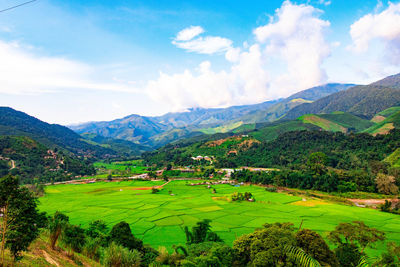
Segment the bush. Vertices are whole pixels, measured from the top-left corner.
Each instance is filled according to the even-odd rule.
[[[159,192],[160,190],[154,187],[152,187],[152,194],[155,194]]]
[[[101,245],[100,246],[101,240],[98,238],[94,238],[88,237],[90,238],[87,238],[85,243],[83,247],[83,254],[87,256],[87,257],[97,261],[100,259]]]
[[[270,192],[277,192],[277,188],[275,187],[268,187],[264,189],[267,191]]]
[[[104,250],[104,254],[103,263],[104,266],[115,267],[115,266],[122,267],[140,266],[141,260],[141,254],[136,250],[130,250],[121,246],[117,245],[116,244],[112,242],[109,247]]]

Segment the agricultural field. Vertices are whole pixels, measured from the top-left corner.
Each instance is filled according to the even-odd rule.
[[[98,173],[111,171],[115,171],[117,173],[137,174],[144,173],[146,172],[147,168],[148,167],[144,166],[142,160],[131,160],[129,161],[120,161],[108,163],[104,162],[96,162],[92,165],[98,170]]]
[[[72,224],[80,224],[86,228],[91,221],[98,219],[104,220],[110,227],[123,220],[129,223],[135,235],[154,247],[165,246],[170,249],[173,244],[185,244],[184,226],[192,226],[197,222],[203,219],[211,219],[212,230],[218,233],[226,243],[231,244],[236,237],[251,232],[265,223],[280,222],[292,222],[297,228],[302,222],[302,227],[313,229],[324,236],[340,222],[363,221],[369,226],[375,227],[385,232],[388,241],[400,242],[400,216],[371,209],[341,205],[317,199],[308,199],[281,193],[267,192],[263,187],[253,186],[212,185],[216,192],[204,185],[193,186],[187,185],[193,181],[176,180],[165,184],[159,193],[151,194],[151,187],[164,185],[164,181],[136,181],[114,182],[101,182],[77,185],[54,185],[46,187],[46,195],[40,199],[39,209],[52,215],[56,211],[61,211],[67,214]],[[251,192],[255,198],[256,202],[230,202],[229,198],[233,192]],[[375,256],[381,253],[385,248],[385,244],[379,243],[376,249],[371,249],[367,251],[370,256]]]

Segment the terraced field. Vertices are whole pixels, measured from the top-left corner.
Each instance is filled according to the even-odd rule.
[[[157,194],[151,194],[150,186],[159,186],[165,182],[126,181],[128,182],[100,182],[91,184],[75,185],[56,185],[47,187],[45,196],[40,199],[40,209],[51,214],[58,210],[66,213],[73,224],[81,224],[84,228],[92,221],[98,219],[104,220],[111,226],[123,220],[129,223],[135,235],[155,247],[162,246],[170,247],[174,244],[183,244],[185,240],[183,225],[193,226],[197,221],[208,218],[212,220],[212,228],[230,245],[237,236],[250,232],[268,222],[292,222],[298,227],[303,220],[303,227],[315,230],[324,236],[340,222],[350,222],[356,220],[364,221],[367,225],[375,227],[386,232],[387,240],[400,242],[400,216],[369,209],[340,205],[319,200],[305,199],[284,194],[267,192],[262,187],[254,186],[246,186],[236,187],[229,185],[213,185],[217,192],[213,194],[211,189],[204,186],[187,186],[188,181],[173,181],[169,183]],[[246,192],[250,192],[255,196],[256,202],[230,202],[226,199],[234,192]],[[385,248],[385,244],[378,244],[378,250],[368,250],[369,255],[376,255]]]

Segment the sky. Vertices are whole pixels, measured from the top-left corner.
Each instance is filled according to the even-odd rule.
[[[330,82],[366,84],[400,72],[400,1],[364,0],[247,1],[221,0],[184,1],[164,0],[123,1],[89,0],[82,1],[38,0],[26,5],[0,13],[0,106],[8,106],[27,113],[47,122],[67,125],[91,121],[111,120],[132,114],[151,116],[172,112],[184,111],[194,107],[212,108],[258,103],[284,97],[305,89]],[[0,4],[0,11],[22,3],[27,0],[2,0]]]

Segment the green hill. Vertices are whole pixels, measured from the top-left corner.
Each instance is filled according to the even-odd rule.
[[[110,149],[99,146],[93,145],[81,140],[82,137],[66,127],[55,124],[49,124],[26,114],[8,107],[0,107],[0,135],[15,136],[27,136],[51,148],[57,148],[66,150],[75,154],[90,157],[103,157],[114,156],[118,153]]]
[[[320,130],[320,127],[317,126],[312,124],[304,123],[303,121],[299,120],[293,120],[295,121],[290,121],[275,123],[271,123],[270,125],[260,128],[248,133],[251,136],[255,138],[260,141],[270,141],[275,139],[280,135],[284,133],[292,131],[309,130]]]
[[[384,159],[384,161],[388,163],[393,167],[395,167],[400,168],[400,148],[397,148],[394,152]]]
[[[61,151],[56,149],[52,150],[40,143],[26,136],[0,136],[0,177],[9,173],[18,177],[22,183],[40,183],[67,180],[71,179],[75,176],[80,175],[94,174],[95,170],[88,162],[66,154]]]
[[[341,91],[320,99],[312,103],[306,103],[298,106],[289,111],[284,118],[288,120],[296,118],[306,114],[311,114],[330,113],[336,111],[342,111],[351,113],[360,117],[371,119],[378,113],[393,106],[398,106],[400,103],[400,87],[398,86],[400,79],[400,74],[390,76],[380,81],[364,86],[355,86],[344,91]]]
[[[306,123],[311,123],[327,131],[332,131],[334,132],[339,131],[344,133],[352,131],[353,132],[359,132],[364,130],[374,125],[374,123],[368,120],[363,119],[349,113],[341,112],[334,112],[329,114],[310,114],[301,116],[299,119]]]
[[[400,127],[400,111],[397,111],[394,113],[391,112],[395,109],[391,109],[393,110],[386,111],[382,114],[388,114],[392,113],[392,115],[377,123],[373,126],[365,130],[364,132],[369,133],[374,135],[381,134],[387,134],[391,129],[398,128]]]

